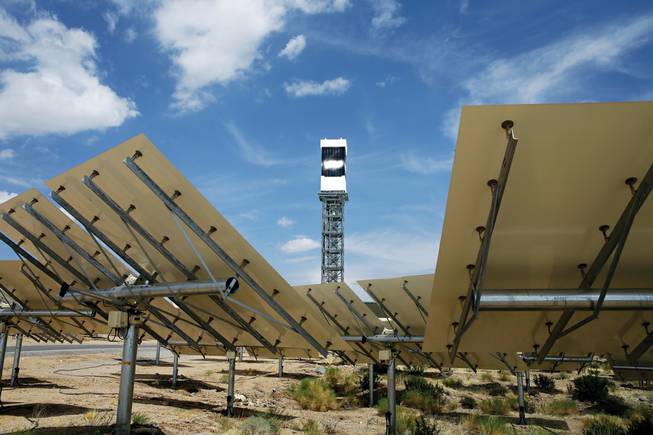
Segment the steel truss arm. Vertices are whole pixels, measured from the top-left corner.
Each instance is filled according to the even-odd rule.
[[[370,282],[367,287],[366,291],[375,302],[386,314],[401,330],[405,335],[410,336],[411,334],[408,327],[406,327],[398,320],[396,315],[387,307],[383,303],[380,298],[377,297],[371,289],[372,285]]]
[[[354,307],[352,303],[345,298],[340,292],[340,287],[336,287],[335,293],[339,300],[343,302],[348,309],[358,320],[364,324],[370,333],[375,334],[380,332],[368,322],[364,315],[363,315]]]
[[[241,279],[251,288],[280,316],[285,320],[292,329],[299,334],[321,354],[326,357],[328,353],[328,346],[323,346],[302,327],[300,323],[293,318],[278,302],[259,285],[257,281],[253,278],[216,243],[200,226],[159,187],[150,176],[141,169],[135,161],[142,154],[138,152],[133,156],[127,158],[123,161],[131,171],[165,204],[168,209],[172,212],[189,228]]]
[[[484,281],[491,240],[498,216],[503,195],[506,187],[511,166],[518,140],[514,133],[512,121],[505,120],[500,126],[506,131],[507,139],[507,145],[498,180],[491,180],[487,183],[491,187],[492,200],[481,242],[472,274],[460,319],[454,331],[454,339],[450,349],[450,357],[452,364],[457,354],[462,337],[477,317],[478,313],[478,302]],[[468,318],[471,310],[472,317]]]
[[[612,256],[612,261],[607,271],[598,301],[592,314],[569,327],[566,327],[575,313],[572,309],[565,311],[556,323],[551,333],[538,353],[538,362],[542,361],[551,350],[556,341],[560,338],[578,329],[588,323],[598,318],[603,302],[619,263],[620,257],[627,241],[630,230],[638,212],[646,200],[653,187],[653,164],[651,164],[645,176],[641,181],[606,241],[585,274],[579,287],[581,289],[590,289],[608,261]]]
[[[428,317],[428,312],[420,301],[421,297],[416,297],[410,290],[407,286],[407,281],[404,281],[403,285],[402,283],[402,288],[404,291],[410,298],[416,306],[419,311],[425,316]]]
[[[512,375],[516,375],[515,367],[511,366],[507,360],[506,358],[507,354],[499,352],[494,352],[496,353],[490,353],[490,357],[491,356],[496,359],[500,362],[509,370]]]

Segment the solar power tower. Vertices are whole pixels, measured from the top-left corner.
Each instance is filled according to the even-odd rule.
[[[320,140],[321,156],[321,179],[319,197],[322,204],[322,245],[321,268],[321,279],[322,283],[333,282],[342,282],[344,278],[344,206],[349,197],[346,188],[346,164],[347,144],[346,139],[325,139]]]

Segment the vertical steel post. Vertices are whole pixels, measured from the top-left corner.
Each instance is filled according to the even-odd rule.
[[[160,364],[160,355],[161,345],[159,341],[157,341],[156,353],[155,360],[155,365],[159,366]]]
[[[243,346],[239,346],[241,347],[238,347],[238,358],[239,362],[242,362],[244,357],[245,348]]]
[[[524,388],[523,387],[523,372],[518,370],[517,374],[518,390],[519,412],[519,425],[526,425],[525,414]]]
[[[284,371],[284,362],[283,357],[279,357],[278,360],[278,367],[277,376],[279,377],[283,377]]]
[[[14,356],[12,372],[10,385],[15,387],[18,383],[18,379],[20,367],[20,359],[22,348],[23,334],[16,334],[15,343]]]
[[[1,385],[5,356],[7,343],[9,334],[7,330],[4,327],[2,331],[0,334],[0,383]]]
[[[139,326],[135,324],[130,324],[125,330],[125,335],[123,343],[123,351],[121,365],[121,374],[119,392],[116,426],[116,435],[129,435],[130,431],[133,395],[135,371],[138,343]]]
[[[388,362],[387,377],[387,390],[388,410],[386,414],[386,419],[387,433],[390,435],[396,435],[396,402],[395,379],[395,371],[396,361],[393,354],[391,358]]]
[[[234,352],[229,352],[232,354],[228,356],[228,378],[227,401],[227,417],[233,417],[234,395],[235,371],[236,360]]]
[[[525,372],[526,391],[528,394],[530,387],[530,372],[531,371],[527,370]]]
[[[173,364],[172,381],[172,385],[175,386],[177,385],[178,373],[178,361],[179,357],[178,354],[174,353],[173,356]]]
[[[368,373],[369,395],[369,407],[373,407],[374,405],[374,363],[368,363]]]

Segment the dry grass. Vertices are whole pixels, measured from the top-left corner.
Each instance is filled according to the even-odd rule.
[[[322,412],[338,409],[338,405],[335,393],[326,382],[321,379],[305,378],[295,385],[291,387],[289,391],[291,395],[303,409]]]
[[[583,433],[586,435],[626,435],[628,432],[628,425],[627,421],[619,417],[602,414],[598,414],[585,418],[583,425]]]
[[[557,416],[563,416],[576,415],[578,412],[578,404],[575,400],[571,399],[562,399],[558,400],[555,400],[546,405],[543,409],[544,413]]]

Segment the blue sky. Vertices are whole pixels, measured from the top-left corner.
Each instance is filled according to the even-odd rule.
[[[141,132],[146,134],[241,232],[292,284],[319,282],[320,204],[316,194],[319,188],[319,138],[346,137],[349,145],[348,180],[350,200],[346,208],[346,280],[431,272],[434,268],[446,199],[460,106],[465,104],[653,100],[653,7],[649,1],[513,1],[491,2],[475,0],[404,1],[390,0],[209,0],[167,1],[5,0],[0,3],[0,201],[31,187],[43,189],[43,181]],[[0,246],[0,258],[13,258],[9,249]]]

